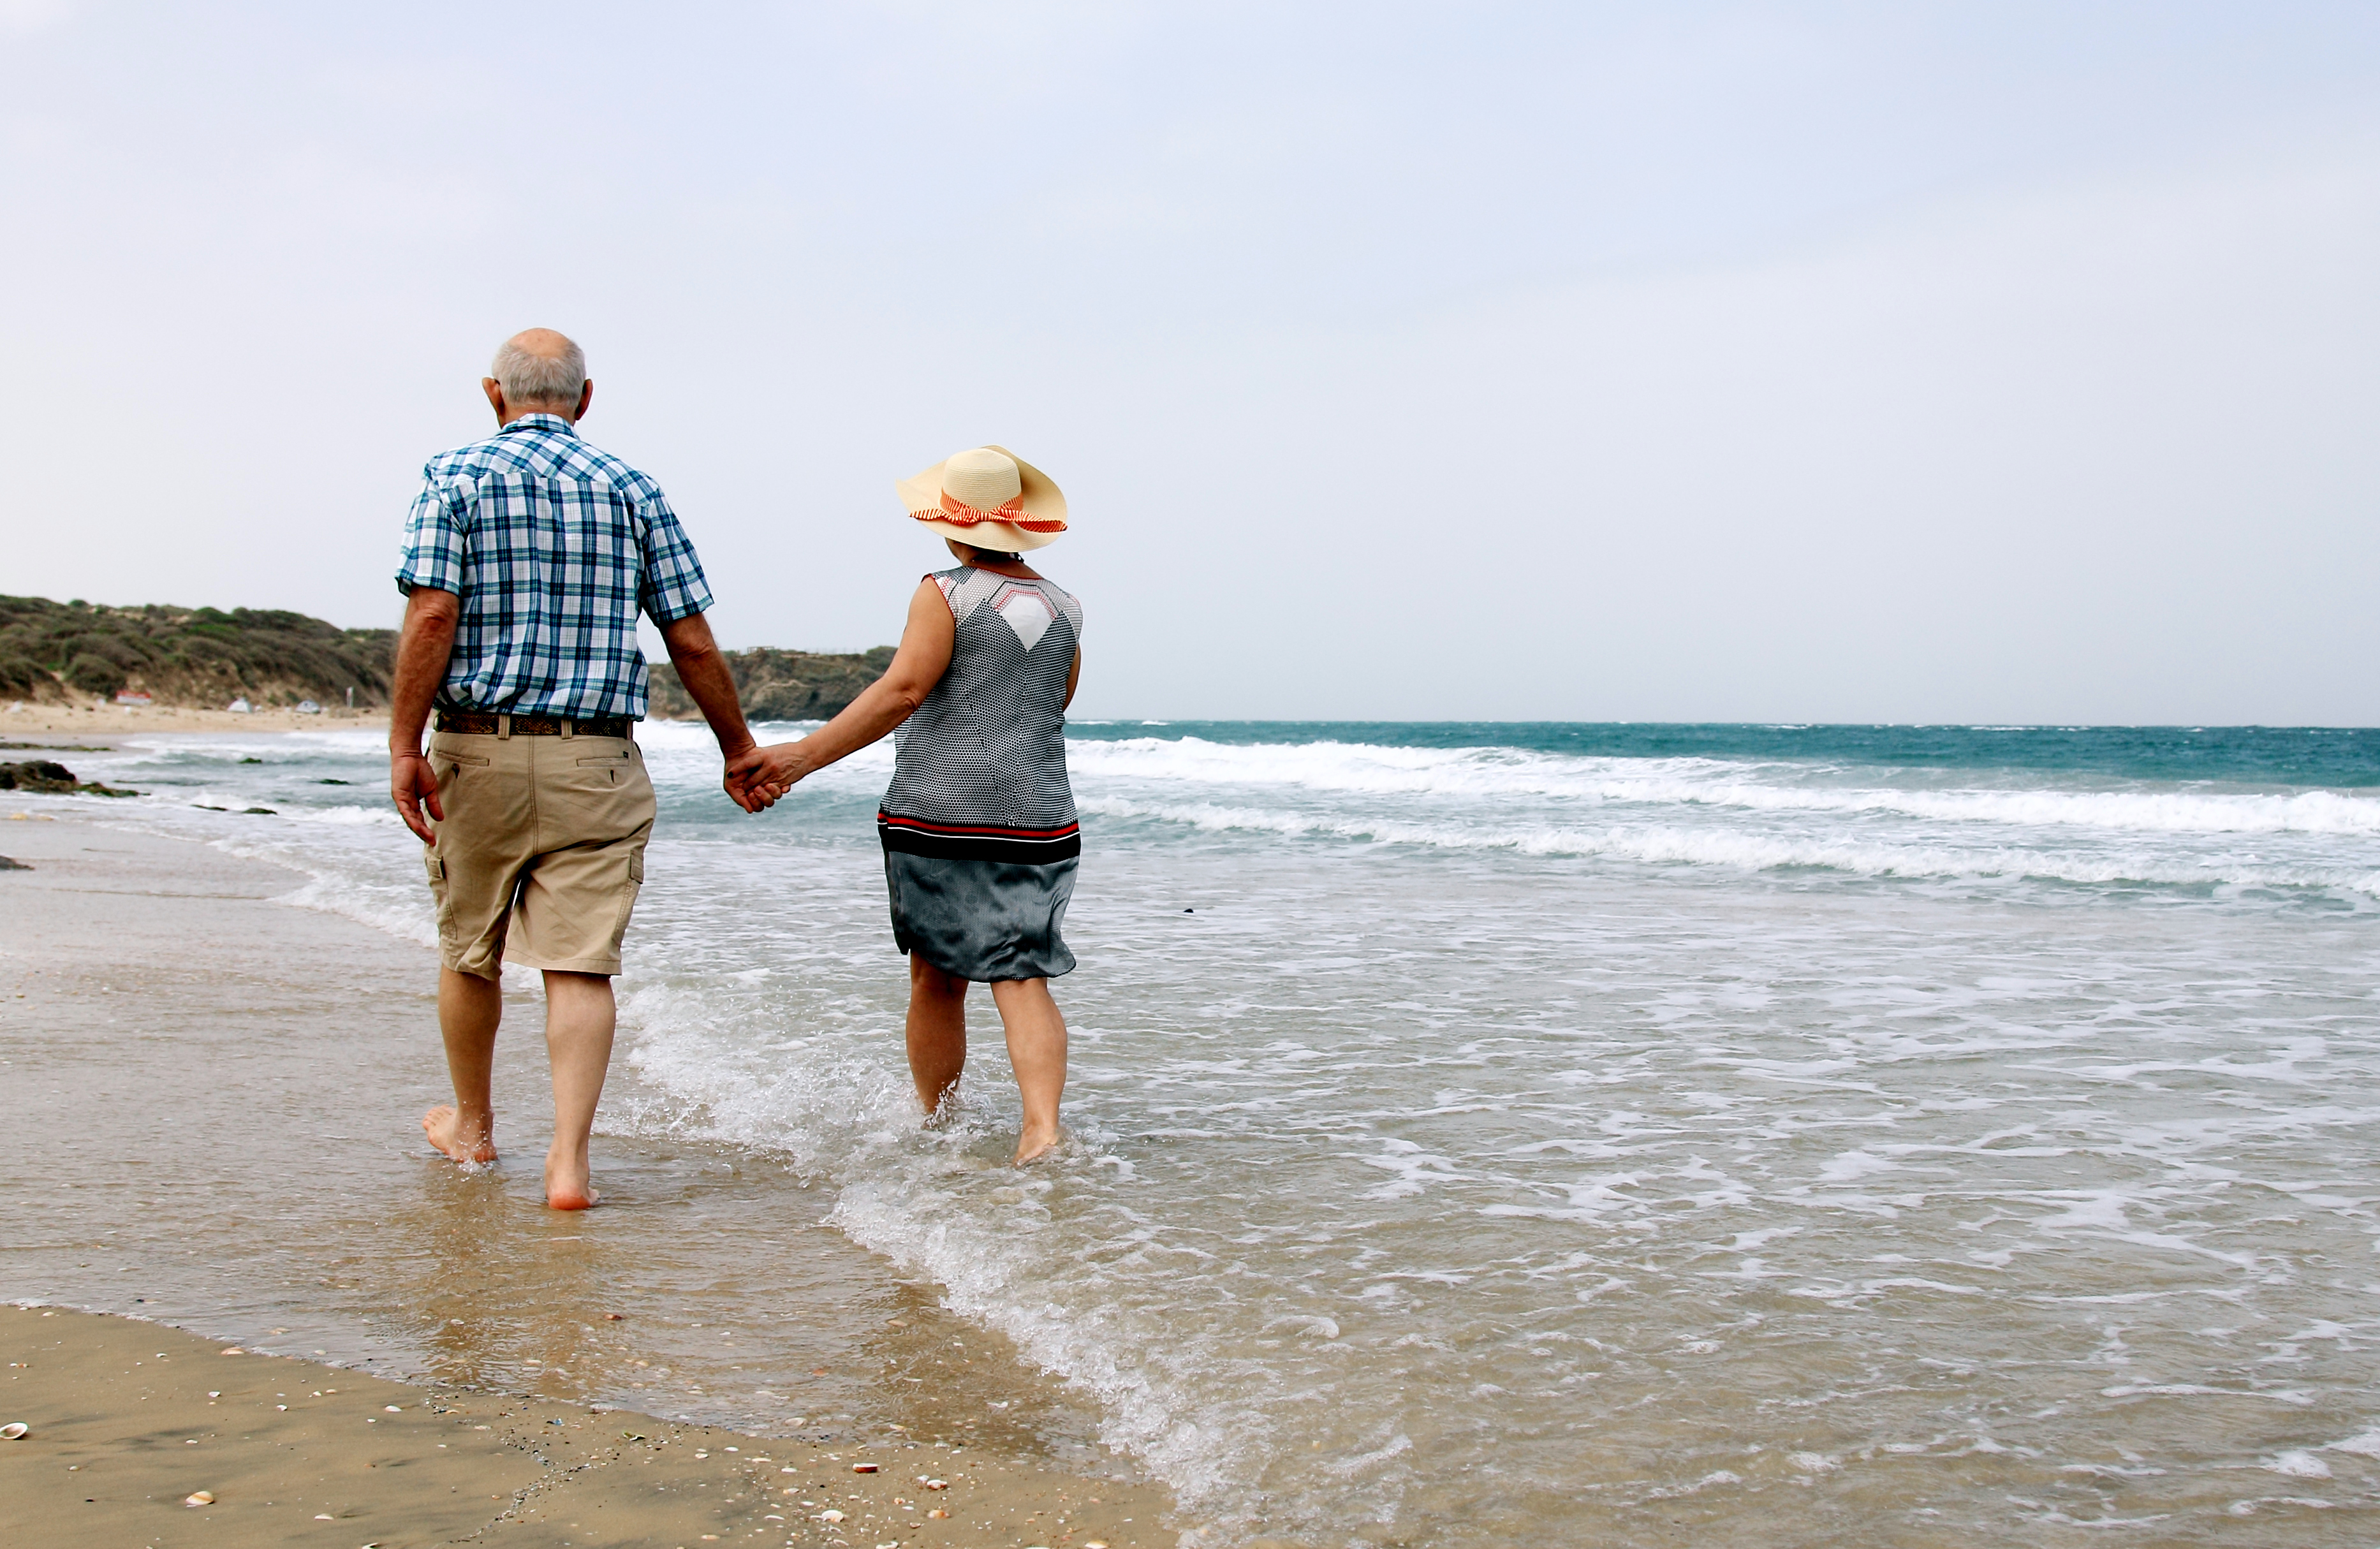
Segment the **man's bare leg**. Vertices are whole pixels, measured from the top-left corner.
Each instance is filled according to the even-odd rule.
[[[1005,1029],[1007,1045],[1023,1103],[1023,1125],[1014,1162],[1020,1167],[1048,1152],[1057,1142],[1060,1102],[1066,1076],[1067,1037],[1065,1024],[1044,979],[996,981],[990,986]]]
[[[503,1009],[500,983],[442,967],[439,993],[439,1020],[456,1103],[431,1107],[423,1117],[423,1130],[433,1147],[458,1163],[481,1164],[495,1161],[497,1154],[492,1140],[492,1076],[494,1046]]]
[[[940,971],[914,953],[910,956],[912,992],[905,1024],[907,1056],[917,1093],[928,1116],[932,1117],[962,1074],[966,1054],[965,1002],[969,982]]]
[[[614,1036],[616,1011],[611,978],[601,975],[549,970],[543,974],[547,1000],[546,1030],[555,1108],[554,1129],[545,1168],[547,1204],[560,1210],[586,1209],[599,1197],[591,1185],[589,1147],[592,1123],[606,1076]]]

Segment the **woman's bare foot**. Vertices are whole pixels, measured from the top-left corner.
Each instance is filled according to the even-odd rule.
[[[476,1135],[466,1136],[457,1111],[453,1106],[441,1105],[427,1111],[421,1120],[427,1139],[433,1148],[452,1160],[468,1166],[491,1164],[498,1159],[490,1127],[482,1125]]]
[[[1028,1127],[1020,1136],[1018,1146],[1013,1160],[1013,1166],[1024,1167],[1038,1159],[1055,1147],[1060,1135],[1054,1125],[1046,1130],[1039,1130]]]
[[[600,1192],[591,1186],[590,1169],[585,1157],[559,1157],[550,1155],[545,1168],[546,1203],[551,1209],[568,1211],[589,1209],[600,1202]]]

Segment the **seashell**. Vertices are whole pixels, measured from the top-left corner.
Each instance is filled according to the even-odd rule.
[[[837,1523],[844,1521],[845,1518],[844,1513],[837,1509],[828,1509],[819,1514],[817,1519],[827,1522]]]
[[[851,1464],[851,1471],[860,1474],[871,1474],[880,1471],[880,1464],[864,1462]]]
[[[183,1504],[187,1507],[194,1507],[213,1504],[216,1498],[211,1491],[200,1490],[186,1497]]]
[[[946,1481],[929,1478],[923,1481],[924,1488],[930,1491],[938,1491],[947,1489],[948,1485]]]
[[[12,1440],[22,1439],[30,1434],[30,1428],[25,1422],[12,1422],[0,1427],[0,1439]]]
[[[926,1515],[930,1519],[946,1519],[951,1515],[948,1511],[941,1508],[934,1508]]]
[[[219,1353],[225,1356],[240,1356],[246,1353],[242,1349],[236,1347],[223,1349]]]

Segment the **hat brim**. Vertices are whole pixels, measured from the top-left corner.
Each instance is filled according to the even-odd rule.
[[[1064,532],[1033,532],[1007,523],[984,521],[967,525],[938,520],[919,514],[940,511],[947,458],[908,479],[896,480],[896,491],[911,518],[939,534],[976,547],[1008,551],[1020,551],[1045,547]],[[1050,478],[1004,448],[993,445],[989,448],[1010,457],[1019,468],[1021,514],[1037,522],[1067,522],[1067,503],[1062,493]]]

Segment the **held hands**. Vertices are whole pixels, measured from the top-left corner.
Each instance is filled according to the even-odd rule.
[[[428,759],[421,753],[396,751],[391,753],[391,797],[406,825],[426,843],[435,843],[435,834],[429,822],[445,820],[435,777]]]
[[[759,813],[772,805],[808,772],[795,752],[799,744],[788,743],[751,748],[727,759],[722,784],[731,798],[747,812]]]

